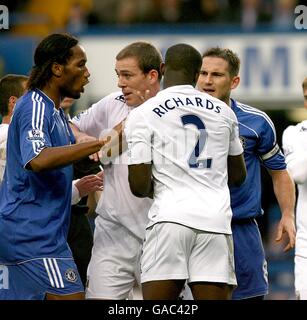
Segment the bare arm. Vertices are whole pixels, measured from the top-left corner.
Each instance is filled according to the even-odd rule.
[[[151,169],[152,165],[151,164],[147,164],[141,163],[143,164],[130,165],[128,166],[129,174],[128,178],[131,191],[136,197],[148,197],[152,198],[153,196],[152,170]]]
[[[274,191],[276,197],[282,214],[282,216],[278,226],[278,229],[276,239],[277,242],[281,241],[285,232],[290,240],[287,245],[284,249],[285,252],[295,247],[295,238],[296,234],[295,223],[294,209],[295,205],[295,189],[294,184],[287,171],[288,170],[268,170],[272,178]]]
[[[86,134],[86,133],[80,131],[78,127],[74,124],[71,122],[69,122],[69,124],[75,137],[76,143],[77,144],[85,142],[97,140],[97,138],[91,136]]]
[[[127,145],[126,140],[124,136],[124,120],[119,123],[111,130],[101,138],[105,143],[99,154],[95,153],[90,155],[90,159],[97,161],[100,159],[103,162],[109,158],[113,158],[121,153],[127,149]],[[74,124],[70,122],[70,126],[75,137],[77,144],[85,142],[94,141],[98,139],[85,133],[80,131]]]
[[[228,184],[231,186],[235,186],[237,187],[241,185],[244,181],[246,177],[247,171],[246,173],[246,168],[244,159],[243,154],[236,156],[228,156],[228,164],[227,162],[228,168]]]
[[[102,137],[102,139],[106,142],[102,149],[102,153],[101,155],[102,161],[105,159],[110,158],[114,158],[114,157],[119,155],[127,149],[127,145],[125,136],[124,135],[124,120],[119,123],[109,132]]]
[[[102,140],[95,140],[97,141],[88,142],[72,145],[60,147],[49,147],[42,150],[38,156],[33,159],[27,164],[27,168],[36,172],[47,170],[56,169],[54,168],[65,166],[83,158],[91,154],[95,153],[101,149],[105,142]]]

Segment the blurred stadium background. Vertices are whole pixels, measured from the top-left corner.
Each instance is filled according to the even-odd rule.
[[[9,29],[1,28],[1,9],[0,13],[0,76],[8,73],[29,74],[32,65],[34,48],[40,39],[50,33],[67,31],[77,36],[87,51],[89,72],[91,72],[91,81],[82,97],[74,106],[73,113],[83,110],[109,93],[117,89],[117,79],[114,69],[115,55],[124,45],[137,40],[146,40],[151,42],[164,52],[172,44],[183,42],[193,45],[201,52],[212,46],[228,47],[238,53],[241,59],[241,85],[232,95],[244,103],[252,105],[268,113],[275,124],[279,143],[281,144],[281,134],[287,126],[307,118],[306,112],[302,107],[302,95],[301,82],[307,74],[307,30],[295,28],[295,8],[300,5],[304,5],[304,1],[292,0],[43,0],[10,0],[0,2],[9,9]],[[277,223],[280,213],[273,191],[271,181],[267,173],[263,171],[263,207],[266,213],[259,221],[267,255],[269,271],[270,293],[266,299],[294,299],[293,251],[286,254],[282,252],[283,246],[274,244]],[[307,6],[304,6],[306,16],[301,19],[307,28]]]

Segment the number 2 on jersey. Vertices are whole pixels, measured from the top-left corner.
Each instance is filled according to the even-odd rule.
[[[207,135],[205,124],[203,122],[198,116],[190,114],[181,117],[181,120],[184,126],[188,124],[192,124],[196,126],[200,133],[199,137],[194,149],[191,154],[189,158],[188,163],[190,168],[206,168],[210,169],[212,164],[212,158],[203,159],[199,160],[198,158],[202,151],[206,143]]]

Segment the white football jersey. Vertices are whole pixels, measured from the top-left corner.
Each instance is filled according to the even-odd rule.
[[[3,179],[4,172],[5,168],[6,160],[6,147],[7,141],[8,129],[9,125],[7,124],[0,124],[0,184]]]
[[[131,112],[126,122],[125,131],[128,144],[129,164],[135,164],[153,162],[152,170],[154,179],[154,202],[149,212],[150,226],[158,222],[166,221],[178,223],[204,231],[231,234],[230,224],[232,215],[228,185],[227,162],[228,155],[238,155],[244,152],[239,139],[237,118],[231,108],[221,101],[204,93],[200,92],[189,85],[181,85],[167,88]]]
[[[284,131],[282,139],[283,148],[289,173],[297,184],[298,190],[298,195],[296,211],[296,225],[297,229],[296,238],[296,255],[298,255],[307,258],[307,121],[303,121],[295,126],[290,126]]]
[[[143,239],[145,232],[145,227],[148,221],[147,214],[152,202],[149,198],[141,199],[136,197],[131,193],[128,181],[127,150],[113,160],[110,164],[104,166],[104,188],[103,195],[100,199],[95,211],[101,216],[125,227],[137,237]],[[127,105],[121,92],[115,92],[105,97],[96,103],[92,105],[89,109],[73,118],[72,121],[81,131],[89,135],[99,138],[103,132],[107,132],[119,123],[126,118],[132,108]]]

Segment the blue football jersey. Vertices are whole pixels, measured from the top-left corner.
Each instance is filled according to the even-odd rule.
[[[40,172],[34,172],[26,168],[27,164],[41,152],[44,148],[64,146],[75,142],[72,133],[62,109],[57,110],[52,100],[38,89],[28,92],[19,99],[15,107],[8,133],[7,154],[7,163],[3,182],[0,188],[0,263],[5,264],[18,262],[43,257],[71,257],[71,252],[66,240],[69,225],[71,202],[71,189],[73,174],[72,165]]]
[[[244,150],[244,155],[247,171],[247,176],[245,182],[239,187],[230,187],[231,201],[231,205],[233,212],[233,219],[239,219],[260,216],[263,212],[261,206],[261,165],[272,170],[281,170],[286,168],[285,159],[277,143],[275,128],[271,120],[267,114],[257,109],[243,104],[231,99],[231,107],[238,119],[239,125],[239,134]]]

